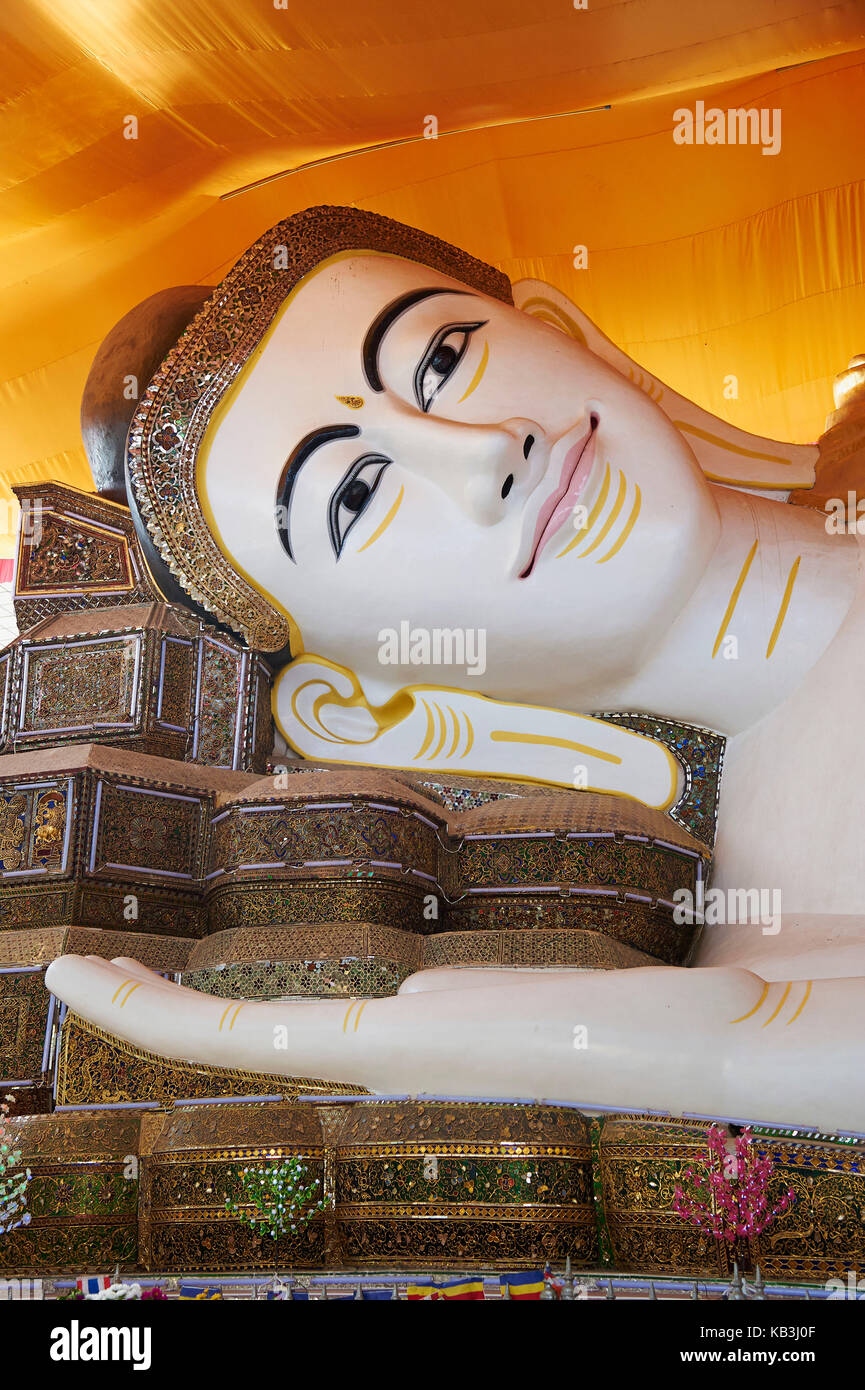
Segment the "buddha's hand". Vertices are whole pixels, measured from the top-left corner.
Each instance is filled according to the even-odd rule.
[[[824,1133],[865,1130],[865,1097],[861,1085],[861,1020],[865,1002],[865,978],[766,982],[747,970],[728,967],[690,969],[653,967],[608,971],[442,971],[429,980],[423,974],[394,997],[367,1000],[253,1001],[219,999],[166,981],[135,962],[66,955],[49,966],[46,984],[75,1012],[110,1033],[164,1057],[281,1076],[306,1077],[360,1086],[380,1094],[426,1094],[521,1098],[706,1115],[821,1129]]]
[[[326,1074],[315,1064],[304,1070],[305,1056],[323,1060],[314,1047],[305,1046],[299,1036],[297,1008],[345,1012],[350,1002],[295,1005],[217,997],[173,983],[130,958],[118,958],[110,962],[98,957],[69,954],[56,959],[46,971],[46,986],[77,1015],[133,1045],[166,1058],[278,1075],[305,1075],[352,1082],[352,1075]],[[321,1023],[337,1024],[335,1014]],[[344,1058],[350,1072],[351,1056]]]

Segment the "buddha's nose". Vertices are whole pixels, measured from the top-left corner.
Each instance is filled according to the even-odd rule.
[[[410,471],[421,475],[439,488],[478,525],[493,525],[508,515],[537,479],[534,454],[543,432],[537,422],[515,417],[493,425],[461,424],[439,418],[426,418],[421,422],[415,417],[409,450],[396,452],[395,457]]]

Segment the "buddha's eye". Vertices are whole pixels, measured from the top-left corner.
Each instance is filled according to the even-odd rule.
[[[467,349],[472,333],[487,321],[481,321],[465,324],[451,324],[440,329],[432,338],[416,370],[414,378],[414,393],[419,406],[425,413],[429,410],[435,398],[443,388],[452,375]]]
[[[391,461],[378,455],[365,455],[353,463],[331,496],[328,509],[328,523],[331,542],[337,560],[350,530],[366,509],[375,493],[384,472]]]
[[[359,513],[363,508],[371,495],[371,488],[366,482],[357,479],[341,494],[341,505],[354,513]]]

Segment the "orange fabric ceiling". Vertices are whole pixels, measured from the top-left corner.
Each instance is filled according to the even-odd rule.
[[[512,276],[548,279],[575,299],[617,343],[674,387],[742,427],[797,442],[816,437],[832,404],[831,379],[865,343],[863,252],[865,159],[865,4],[793,0],[590,0],[584,11],[568,0],[400,0],[41,0],[4,0],[0,142],[0,430],[0,506],[10,498],[9,484],[52,477],[92,487],[77,423],[81,389],[98,344],[116,320],[138,301],[166,285],[215,282],[250,241],[279,217],[315,202],[353,203],[414,223],[495,263]],[[755,106],[781,110],[782,150],[773,157],[752,146],[680,146],[672,140],[674,110],[699,100],[722,107]],[[276,172],[349,153],[226,199],[225,194]],[[0,555],[11,554],[12,507],[0,516]],[[573,248],[588,247],[588,269],[574,269]],[[439,139],[422,138],[428,116],[438,119]],[[138,120],[138,139],[123,138],[128,116]],[[738,379],[738,399],[723,394],[730,375]]]

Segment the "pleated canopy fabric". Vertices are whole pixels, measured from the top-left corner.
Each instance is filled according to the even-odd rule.
[[[0,556],[11,554],[15,519],[9,485],[48,478],[93,487],[77,424],[82,388],[98,344],[119,317],[150,293],[173,284],[214,283],[261,230],[292,211],[321,202],[355,204],[415,224],[501,267],[509,276],[545,278],[576,300],[611,338],[673,387],[737,425],[781,439],[813,440],[832,406],[831,379],[865,343],[863,252],[865,164],[865,5],[862,0],[699,0],[532,0],[251,0],[3,0],[0,192]],[[722,108],[750,107],[780,112],[780,150],[766,155],[759,145],[676,144],[674,112],[700,102]]]

